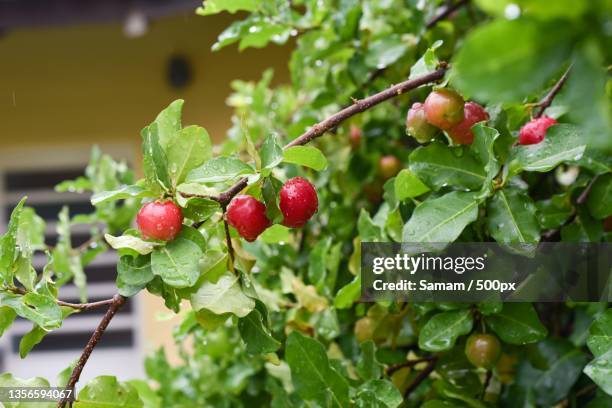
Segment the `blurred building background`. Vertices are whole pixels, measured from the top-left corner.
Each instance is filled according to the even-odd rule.
[[[231,111],[224,102],[230,92],[229,82],[234,79],[258,79],[265,68],[274,67],[277,81],[287,80],[288,48],[277,47],[239,52],[233,46],[214,53],[209,50],[217,36],[236,16],[197,17],[194,12],[200,0],[1,0],[0,5],[0,223],[2,230],[13,207],[23,195],[28,195],[28,201],[47,222],[48,244],[54,244],[57,214],[63,205],[69,205],[71,215],[90,212],[89,197],[73,194],[57,194],[52,189],[59,181],[81,175],[94,144],[117,159],[124,159],[138,168],[140,153],[140,130],[154,119],[157,113],[176,98],[186,99],[183,123],[201,125],[207,128],[214,141],[220,141],[229,127]],[[142,293],[132,300],[112,322],[83,373],[84,381],[97,375],[113,374],[125,379],[142,375],[144,355],[163,345],[167,347],[171,358],[175,358],[170,331],[177,321],[158,298]],[[44,376],[53,382],[57,374],[77,358],[105,310],[70,316],[61,329],[49,335],[23,360],[19,358],[18,341],[32,326],[21,318],[0,340],[0,372],[9,371],[20,377]],[[115,256],[109,253],[87,268],[90,301],[108,298],[115,293]],[[69,285],[61,290],[61,299],[78,302],[76,289]],[[72,231],[74,246],[89,239],[87,229]]]

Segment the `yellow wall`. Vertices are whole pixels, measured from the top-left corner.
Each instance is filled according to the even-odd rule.
[[[287,81],[288,47],[273,46],[262,50],[249,50],[239,53],[235,46],[213,53],[209,50],[216,37],[231,20],[233,16],[200,17],[190,15],[160,20],[152,23],[147,34],[142,38],[131,39],[125,38],[120,24],[109,24],[24,30],[8,33],[0,38],[0,151],[37,147],[44,151],[46,144],[56,146],[126,143],[135,151],[139,151],[140,129],[150,122],[160,110],[173,100],[179,98],[186,99],[183,123],[205,125],[214,140],[221,140],[230,124],[231,111],[224,102],[230,92],[229,82],[233,79],[258,79],[265,68],[275,67],[276,81]],[[146,350],[150,350],[162,344],[171,345],[170,331],[177,319],[165,321],[155,318],[167,311],[157,297],[143,296],[142,303],[145,319],[143,326]],[[190,60],[194,75],[193,82],[181,92],[172,91],[165,79],[166,61],[175,53],[184,55]],[[131,163],[139,163],[139,157],[131,157]]]
[[[232,16],[199,17],[190,15],[154,21],[145,37],[130,39],[125,37],[119,24],[78,26],[10,32],[0,38],[0,140],[4,143],[32,144],[51,141],[56,143],[87,140],[92,143],[111,139],[138,142],[140,129],[150,122],[158,112],[170,102],[180,97],[186,99],[184,123],[204,125],[215,140],[221,140],[229,123],[230,110],[223,104],[230,91],[229,84],[231,79],[257,79],[264,68],[273,65],[280,81],[287,78],[288,49],[274,46],[261,50],[249,50],[239,53],[235,46],[214,53],[209,50],[217,35],[231,21]],[[172,91],[165,78],[166,61],[175,53],[186,55],[192,64],[195,79],[188,88],[180,92]]]

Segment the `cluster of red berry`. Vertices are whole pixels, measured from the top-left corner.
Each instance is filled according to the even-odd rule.
[[[451,139],[457,144],[472,144],[474,137],[471,129],[474,124],[489,120],[489,115],[481,105],[471,101],[465,102],[462,96],[453,90],[446,88],[431,91],[424,103],[414,103],[408,112],[406,120],[406,132],[422,144],[431,140],[440,129],[446,132]],[[533,119],[522,127],[519,133],[518,143],[522,145],[537,144],[544,139],[547,128],[557,123],[553,118],[543,116]]]
[[[301,177],[294,177],[284,184],[280,191],[279,207],[283,215],[282,225],[293,228],[301,228],[314,214],[318,208],[318,197],[313,184]],[[266,214],[266,205],[249,195],[238,195],[232,199],[227,208],[227,222],[234,227],[243,238],[250,242],[254,241],[271,223]]]
[[[308,181],[300,177],[296,177],[287,181],[281,189],[280,194],[279,207],[284,217],[282,224],[288,227],[297,228],[302,227],[318,209],[318,198],[314,186]],[[153,239],[167,241],[173,240],[181,230],[183,219],[182,211],[174,202],[157,200],[144,205],[137,214],[137,224],[142,235],[146,239]],[[250,242],[254,241],[271,223],[266,214],[266,205],[249,195],[238,195],[232,199],[227,208],[226,217],[229,224],[236,228],[240,236]]]

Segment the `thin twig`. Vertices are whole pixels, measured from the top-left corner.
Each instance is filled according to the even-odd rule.
[[[233,246],[230,233],[229,226],[224,214],[223,218],[225,233],[226,243],[228,248],[228,252],[230,260],[230,268],[233,273],[234,269],[234,264],[235,258]]]
[[[79,379],[84,367],[88,360],[94,348],[96,347],[108,325],[118,310],[120,308],[126,303],[127,298],[117,294],[113,298],[111,303],[104,316],[90,338],[73,370],[64,390],[74,390],[74,388]],[[69,399],[66,397],[59,401],[57,408],[64,408]]]
[[[412,382],[407,388],[404,393],[404,400],[406,400],[409,396],[424,380],[428,378],[430,374],[434,371],[437,361],[437,357],[434,357],[424,369],[416,376]]]
[[[385,371],[388,376],[390,376],[397,371],[403,368],[410,367],[412,367],[418,364],[426,362],[431,361],[437,357],[431,356],[428,357],[425,357],[413,360],[409,360],[404,362],[389,366]]]
[[[481,398],[482,400],[485,397],[487,388],[488,388],[492,378],[493,373],[492,370],[487,370],[485,377],[485,380],[483,386]]]
[[[561,227],[561,228],[548,230],[543,233],[542,236],[543,241],[551,241],[556,238],[560,235],[560,229],[565,226],[569,225],[574,221],[577,216],[577,209],[574,207],[571,214]],[[576,204],[581,205],[585,204],[588,198],[588,196],[594,184],[600,176],[598,174],[591,179],[589,183],[576,200]]]
[[[544,112],[552,103],[555,97],[559,92],[568,78],[572,66],[571,63],[559,80],[554,85],[549,92],[537,105],[539,108],[538,112],[533,116],[537,118],[541,116]]]
[[[445,19],[450,15],[461,7],[467,4],[470,0],[460,0],[453,4],[447,5],[444,10],[435,16],[426,23],[426,28],[429,29],[436,25],[439,22]]]
[[[412,79],[402,82],[387,89],[363,99],[354,101],[354,103],[313,126],[303,134],[286,145],[284,149],[296,146],[304,145],[321,136],[327,132],[335,128],[344,121],[353,116],[363,112],[385,101],[405,93],[420,86],[441,80],[444,76],[448,68],[447,63],[441,62],[439,68],[434,72]],[[213,196],[192,194],[182,194],[187,197],[199,197],[211,199],[220,203],[222,207],[226,206],[231,200],[236,195],[247,186],[247,178],[242,178],[227,190],[217,196]]]
[[[95,309],[112,304],[113,300],[112,298],[99,301],[87,303],[73,303],[67,302],[60,300],[56,300],[56,302],[59,306],[63,306],[68,307],[82,311],[86,311]],[[23,288],[15,287],[6,289],[13,293],[21,295],[25,295],[29,292]]]

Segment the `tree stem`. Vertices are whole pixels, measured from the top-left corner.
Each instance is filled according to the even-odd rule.
[[[569,75],[572,66],[571,63],[559,80],[554,85],[549,92],[537,105],[540,108],[534,117],[536,118],[542,116],[545,110],[550,106],[552,102],[563,86],[567,79]]]
[[[450,15],[461,7],[466,5],[470,0],[460,0],[453,4],[447,5],[445,9],[430,20],[426,24],[426,28],[429,29],[436,25],[439,22],[445,19]]]
[[[60,300],[56,300],[56,302],[59,306],[63,306],[68,307],[82,311],[86,311],[95,309],[109,305],[113,303],[114,299],[112,298],[95,302],[85,303],[73,303],[67,302]],[[13,293],[21,295],[25,295],[29,292],[23,288],[17,287],[12,288],[8,288],[7,290]]]
[[[424,370],[421,371],[407,388],[404,393],[404,400],[406,400],[409,396],[424,380],[428,378],[430,374],[434,371],[437,361],[437,357],[433,357]]]
[[[97,345],[110,322],[117,312],[126,302],[127,298],[117,294],[112,299],[112,301],[104,316],[90,338],[72,372],[65,389],[68,390],[73,390],[93,350]],[[67,402],[67,398],[60,400],[57,406],[59,408],[64,408]]]
[[[346,120],[375,106],[383,102],[403,94],[420,86],[441,80],[444,76],[448,68],[447,63],[441,62],[439,68],[435,71],[416,78],[407,80],[392,86],[380,92],[360,100],[354,100],[353,104],[343,109],[311,127],[306,132],[289,143],[283,149],[285,150],[291,147],[304,145],[321,136],[327,132],[335,128]],[[242,178],[227,190],[216,196],[206,196],[194,194],[182,194],[187,197],[197,197],[208,198],[218,202],[223,208],[230,202],[232,198],[247,186],[247,178]]]

